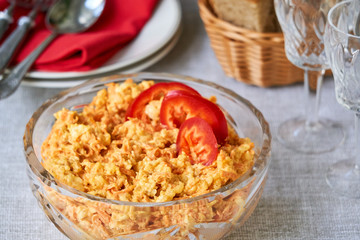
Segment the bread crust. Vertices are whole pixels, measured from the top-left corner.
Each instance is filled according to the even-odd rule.
[[[240,27],[259,32],[279,32],[280,28],[276,17],[274,7],[273,0],[208,0],[209,4],[216,15],[221,19]]]

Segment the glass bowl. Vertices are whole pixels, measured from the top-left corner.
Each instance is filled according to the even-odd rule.
[[[76,87],[64,91],[44,103],[33,115],[27,124],[24,136],[24,147],[27,163],[26,165],[32,191],[42,209],[50,221],[64,234],[71,239],[207,239],[218,239],[226,235],[234,228],[242,225],[248,218],[255,208],[261,196],[266,180],[270,162],[271,136],[268,124],[260,111],[253,106],[250,102],[232,91],[210,82],[179,75],[155,73],[140,73],[125,75],[114,75],[89,81]],[[106,88],[105,84],[112,82],[120,83],[131,77],[136,83],[145,80],[153,80],[157,82],[165,82],[172,81],[184,83],[195,89],[205,97],[216,96],[218,105],[222,108],[229,123],[241,137],[249,137],[255,145],[255,157],[254,166],[244,175],[233,182],[213,192],[187,199],[156,203],[144,203],[117,201],[94,196],[77,190],[63,184],[55,179],[41,164],[41,145],[49,133],[54,122],[53,114],[64,108],[81,111],[81,107],[91,102],[97,91]]]

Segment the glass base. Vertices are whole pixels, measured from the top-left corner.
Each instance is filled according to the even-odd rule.
[[[344,160],[336,163],[330,166],[327,173],[326,180],[329,186],[338,194],[348,198],[356,199],[360,199],[360,166],[356,166],[353,160]]]
[[[309,154],[316,153],[320,153],[327,152],[333,150],[343,142],[345,138],[345,134],[341,125],[333,121],[326,119],[320,119],[318,123],[310,125],[306,125],[306,119],[299,117],[292,119],[288,120],[280,125],[278,129],[277,136],[278,140],[285,146],[296,151]]]

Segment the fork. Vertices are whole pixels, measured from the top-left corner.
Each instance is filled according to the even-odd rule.
[[[22,16],[18,21],[18,26],[9,36],[3,43],[0,48],[0,73],[3,73],[5,69],[8,65],[14,55],[15,51],[16,51],[26,35],[34,25],[34,20],[40,10],[44,11],[48,9],[55,0],[36,0],[32,2],[34,3],[33,8],[30,13],[26,16]]]

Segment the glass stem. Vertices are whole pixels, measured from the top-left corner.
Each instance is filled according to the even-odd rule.
[[[315,128],[318,122],[318,117],[321,95],[321,91],[323,79],[325,71],[324,69],[316,71],[305,69],[304,72],[304,80],[305,102],[306,125],[306,126],[310,128]],[[312,90],[312,86],[314,89],[314,84],[311,84],[315,81],[316,83],[316,93]]]
[[[358,113],[355,113],[355,150],[355,167],[359,172],[360,168],[360,131],[359,133],[360,129],[359,125],[360,121],[360,113],[356,112]]]

